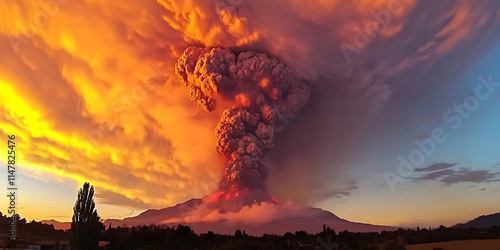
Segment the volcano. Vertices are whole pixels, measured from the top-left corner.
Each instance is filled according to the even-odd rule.
[[[338,232],[345,230],[353,232],[375,232],[396,230],[396,227],[374,225],[349,221],[341,218],[328,211],[317,208],[300,206],[282,202],[275,197],[260,189],[252,189],[240,190],[233,188],[226,191],[220,191],[206,196],[200,199],[192,199],[174,206],[161,209],[150,209],[134,217],[126,218],[122,220],[114,219],[105,220],[105,225],[114,227],[121,226],[135,226],[157,224],[175,227],[179,224],[190,226],[196,233],[205,233],[209,231],[222,234],[233,234],[237,229],[244,230],[249,235],[276,234],[281,234],[303,230],[312,233],[321,232],[323,223]]]
[[[249,234],[275,233],[280,234],[290,231],[305,230],[309,232],[321,231],[323,223],[336,230],[363,231],[372,231],[391,230],[395,228],[350,222],[342,219],[327,211],[315,208],[302,207],[283,203],[265,191],[268,171],[263,158],[274,146],[273,139],[276,132],[281,131],[290,117],[295,117],[298,111],[308,102],[311,92],[306,81],[296,76],[294,70],[278,59],[261,52],[247,51],[236,53],[227,48],[216,47],[212,48],[191,46],[185,49],[175,65],[176,74],[181,82],[185,85],[190,99],[200,108],[211,113],[218,107],[223,110],[215,130],[216,139],[215,150],[224,161],[224,168],[217,192],[199,199],[192,199],[172,207],[156,210],[148,210],[137,216],[120,220],[107,220],[106,224],[131,226],[136,225],[162,224],[170,226],[186,224],[198,233],[209,231],[229,234],[238,229],[243,229]]]

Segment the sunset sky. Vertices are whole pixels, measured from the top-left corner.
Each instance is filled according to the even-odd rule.
[[[0,3],[0,126],[5,148],[2,152],[0,178],[7,181],[7,135],[16,135],[18,214],[28,219],[70,221],[78,189],[87,181],[96,187],[96,206],[101,218],[124,218],[151,208],[162,208],[215,192],[224,164],[214,150],[215,140],[214,130],[222,110],[209,113],[197,108],[174,72],[174,64],[187,46],[227,47],[237,51],[250,49],[267,53],[283,61],[311,86],[310,102],[275,137],[275,146],[265,158],[270,175],[267,181],[268,191],[283,201],[323,208],[351,221],[398,226],[450,226],[486,214],[500,212],[500,77],[500,1],[468,1],[394,0],[372,1],[284,0],[176,0],[112,1],[90,0],[7,0]],[[0,212],[7,213],[6,183],[0,193]],[[402,158],[417,165],[412,169],[399,168]],[[417,145],[426,142],[427,154]]]

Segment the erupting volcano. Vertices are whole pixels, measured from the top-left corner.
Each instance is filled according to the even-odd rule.
[[[222,233],[232,233],[236,229],[244,228],[250,234],[275,233],[283,233],[296,230],[306,230],[313,232],[320,229],[322,224],[334,225],[336,230],[365,231],[393,230],[389,227],[349,222],[321,209],[284,204],[266,191],[267,169],[263,160],[264,154],[274,147],[273,140],[276,131],[283,128],[287,118],[294,117],[298,110],[308,102],[310,91],[306,83],[294,75],[293,70],[276,58],[269,57],[265,54],[251,51],[242,52],[237,55],[228,49],[220,48],[188,47],[175,65],[176,72],[182,82],[186,85],[189,92],[189,98],[205,111],[214,112],[219,108],[223,109],[220,121],[215,129],[216,137],[215,150],[223,157],[225,165],[218,191],[199,199],[192,199],[172,207],[148,210],[135,217],[127,218],[123,220],[107,220],[106,225],[146,225],[158,223],[168,225],[187,224],[198,232],[212,231]]]
[[[265,184],[267,176],[267,170],[263,162],[263,155],[270,149],[274,147],[273,140],[275,129],[285,117],[289,117],[296,114],[299,109],[307,103],[311,92],[305,82],[295,76],[292,69],[276,58],[269,57],[265,54],[251,51],[243,52],[236,55],[229,49],[219,48],[189,47],[184,52],[176,64],[176,72],[182,82],[187,86],[190,99],[196,103],[199,107],[209,112],[214,111],[219,106],[224,109],[220,121],[215,130],[217,138],[215,149],[225,160],[225,167],[222,179],[219,186],[221,192],[213,195],[217,200],[211,198],[211,202],[224,210],[238,211],[242,206],[265,202],[280,204],[278,200],[265,192]]]

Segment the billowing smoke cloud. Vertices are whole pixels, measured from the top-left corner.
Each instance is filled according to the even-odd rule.
[[[217,138],[215,150],[227,161],[220,187],[221,189],[236,188],[253,188],[264,189],[267,176],[267,170],[263,163],[263,155],[266,150],[273,148],[274,126],[284,117],[294,115],[309,99],[310,91],[305,82],[294,75],[293,70],[277,59],[269,57],[265,54],[249,51],[236,55],[229,49],[217,48],[189,47],[182,54],[176,65],[176,73],[188,88],[190,99],[203,109],[210,112],[215,110],[218,102],[227,104],[215,131]]]

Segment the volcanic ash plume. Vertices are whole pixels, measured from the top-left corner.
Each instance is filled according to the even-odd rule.
[[[249,51],[235,55],[230,49],[220,48],[189,47],[182,54],[176,65],[176,73],[188,88],[190,99],[203,109],[210,112],[215,110],[218,102],[225,108],[215,131],[217,138],[215,150],[227,160],[223,177],[220,183],[221,190],[234,189],[238,190],[257,189],[264,190],[267,171],[263,163],[263,154],[273,146],[274,127],[278,125],[284,118],[295,114],[309,99],[310,91],[305,82],[295,76],[292,69],[276,58],[270,58],[264,53]]]

